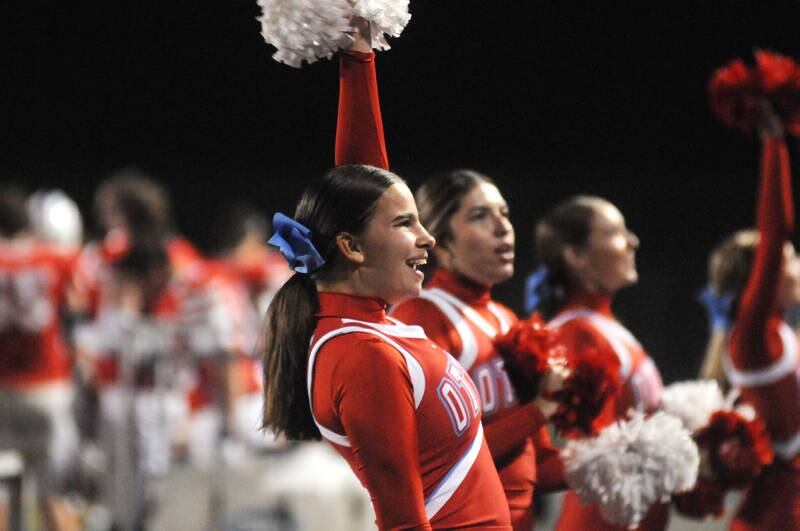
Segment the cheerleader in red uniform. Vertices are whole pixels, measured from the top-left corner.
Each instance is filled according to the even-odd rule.
[[[544,416],[536,404],[519,405],[494,342],[495,336],[504,334],[517,319],[512,311],[492,300],[490,290],[494,284],[508,279],[513,275],[514,235],[505,200],[490,179],[476,172],[462,170],[443,175],[426,183],[417,194],[421,207],[421,220],[440,242],[434,253],[442,267],[437,269],[422,296],[405,301],[392,309],[392,316],[405,323],[420,325],[437,345],[453,355],[470,374],[479,391],[488,444],[500,474],[511,512],[514,529],[531,530],[533,517],[533,492],[537,477],[537,462],[547,462],[545,477],[551,488],[563,484],[563,474],[556,450],[551,447]],[[341,54],[339,117],[337,130],[336,164],[367,163],[388,169],[373,54],[367,42],[357,36],[354,48]]]
[[[659,405],[662,382],[657,369],[635,337],[615,318],[610,306],[617,291],[634,283],[639,279],[635,264],[635,252],[639,244],[638,238],[626,227],[624,217],[614,205],[599,197],[579,196],[568,199],[555,207],[538,223],[536,230],[537,251],[543,265],[528,281],[528,307],[542,312],[551,326],[558,327],[563,341],[573,353],[596,353],[619,361],[622,387],[620,396],[609,404],[601,415],[602,423],[609,424],[625,415],[630,408],[651,412]],[[582,506],[576,494],[571,491],[566,495],[557,530],[622,529],[604,522],[596,505]],[[666,505],[655,505],[639,525],[639,529],[665,529],[668,514]]]
[[[270,243],[279,247],[296,273],[275,295],[267,315],[264,367],[265,410],[264,427],[298,440],[325,438],[347,461],[371,496],[380,529],[511,529],[505,496],[482,431],[480,400],[475,386],[458,362],[429,339],[420,327],[401,324],[386,316],[386,306],[419,295],[424,274],[417,269],[424,264],[435,241],[420,224],[413,196],[403,181],[387,170],[372,166],[353,165],[334,168],[307,189],[292,219],[277,213],[273,221],[276,233]],[[371,53],[354,52],[343,57],[343,88],[349,74],[374,76]],[[340,120],[339,130],[361,124]],[[382,135],[378,118],[376,128],[363,134]],[[375,92],[360,101],[378,102]],[[339,142],[336,159],[348,149]],[[385,168],[385,153],[369,154],[382,159]]]
[[[795,334],[783,320],[783,311],[799,300],[800,274],[793,247],[789,241],[793,228],[793,201],[789,161],[781,120],[765,105],[759,128],[762,142],[761,178],[757,210],[757,231],[740,231],[728,238],[712,253],[710,261],[710,284],[717,301],[721,302],[703,370],[706,377],[722,377],[724,385],[739,389],[743,399],[753,405],[769,431],[775,456],[775,462],[763,471],[750,488],[731,528],[735,530],[800,530],[800,386],[798,379],[798,342]]]

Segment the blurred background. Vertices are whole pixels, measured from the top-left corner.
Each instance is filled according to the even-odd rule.
[[[232,525],[234,513],[264,530],[266,521],[297,525],[292,498],[269,481],[294,463],[281,440],[249,440],[235,420],[238,407],[256,409],[258,367],[230,360],[247,359],[254,347],[258,316],[287,272],[262,244],[273,211],[290,212],[306,183],[332,165],[338,81],[336,61],[324,61],[298,70],[276,63],[260,35],[255,1],[102,3],[56,4],[11,0],[0,7],[3,81],[0,85],[0,182],[25,192],[60,189],[73,199],[82,219],[82,233],[70,237],[63,206],[53,239],[64,238],[50,262],[58,271],[78,267],[77,288],[71,275],[53,304],[62,308],[60,331],[72,351],[82,352],[77,401],[90,415],[77,426],[78,440],[100,443],[104,410],[111,422],[109,444],[122,458],[121,471],[147,469],[149,480],[125,488],[142,490],[139,512],[153,529],[217,529]],[[558,200],[577,193],[599,194],[617,204],[642,242],[637,258],[641,282],[619,295],[617,313],[651,353],[667,383],[696,376],[709,328],[696,296],[705,283],[707,252],[730,231],[752,225],[759,150],[755,140],[720,126],[708,110],[706,84],[712,70],[734,57],[750,57],[754,46],[800,56],[800,2],[611,4],[581,5],[411,2],[411,24],[377,62],[390,165],[414,187],[436,170],[469,166],[494,177],[510,204],[518,238],[517,276],[496,289],[496,298],[521,311],[523,277],[535,267],[530,234],[537,218]],[[132,436],[119,414],[168,417],[166,393],[180,388],[176,415],[185,420],[184,431],[172,438],[173,463],[132,463],[124,442]],[[343,518],[368,518],[368,507],[345,471],[331,472],[330,492],[354,489]],[[168,263],[173,271],[168,282],[175,303],[148,298],[147,285],[160,293],[158,269]],[[128,192],[146,203],[158,222],[143,221],[120,200]],[[120,354],[157,359],[143,375],[136,366],[125,368]],[[109,390],[97,383],[109,357],[117,360]],[[107,330],[152,340],[109,345]],[[128,179],[149,178],[161,192],[130,190]],[[90,470],[109,470],[92,461],[92,447],[75,443]],[[206,448],[188,449],[191,429],[204,433]],[[112,238],[121,223],[138,236],[122,241]],[[134,260],[115,262],[121,248],[138,250]],[[309,457],[341,471],[323,450]],[[163,214],[153,197],[162,193],[172,213]],[[210,331],[204,344],[187,344],[200,330]],[[258,415],[242,413],[244,426],[256,425]],[[116,183],[105,199],[100,183]],[[191,247],[205,258],[194,266]],[[214,414],[197,416],[206,405]]]

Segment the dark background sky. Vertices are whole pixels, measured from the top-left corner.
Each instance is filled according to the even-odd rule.
[[[690,376],[699,364],[706,336],[706,320],[694,297],[705,281],[705,260],[710,247],[728,232],[752,224],[759,145],[717,123],[708,110],[705,85],[712,70],[735,56],[748,56],[755,45],[800,57],[800,1],[730,1],[706,2],[571,3],[559,2],[411,2],[413,17],[404,34],[378,60],[384,118],[392,168],[415,185],[435,170],[456,166],[476,168],[496,177],[511,205],[519,241],[518,277],[495,290],[499,299],[519,308],[523,276],[533,268],[530,229],[541,213],[559,199],[577,193],[601,194],[618,205],[641,240],[639,285],[620,294],[617,307],[621,318],[650,350],[668,381]],[[236,198],[248,198],[266,211],[291,210],[305,183],[332,164],[337,92],[337,64],[329,61],[296,70],[271,61],[272,49],[260,39],[255,0],[100,2],[41,2],[12,0],[1,5],[0,62],[0,176],[31,188],[59,186],[88,208],[95,185],[112,169],[135,163],[170,186],[181,230],[200,239],[216,206]]]

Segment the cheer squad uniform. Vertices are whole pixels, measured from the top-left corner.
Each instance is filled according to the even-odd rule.
[[[585,291],[575,291],[568,296],[565,306],[550,322],[549,326],[558,327],[562,343],[574,353],[595,351],[602,356],[620,361],[621,395],[601,413],[602,422],[606,425],[624,417],[630,408],[652,413],[659,405],[662,387],[662,382],[658,370],[643,348],[630,332],[617,321],[611,310],[611,298],[606,295],[593,294]],[[581,530],[622,530],[626,528],[612,525],[604,521],[596,505],[583,506],[574,491],[567,491],[557,526],[558,531]],[[667,505],[660,504],[652,507],[637,529],[648,530],[665,530],[668,517]]]
[[[730,356],[724,360],[726,375],[732,386],[741,389],[742,398],[753,405],[764,422],[770,435],[775,456],[775,463],[764,470],[751,487],[731,528],[738,531],[751,530],[800,530],[800,397],[800,388],[798,366],[798,342],[795,334],[784,321],[777,304],[778,290],[784,258],[784,245],[791,236],[793,228],[793,203],[789,160],[786,146],[780,138],[766,138],[763,142],[761,177],[757,214],[757,224],[760,236],[752,272],[740,301],[729,345]]]
[[[384,303],[377,299],[321,291],[317,325],[312,338],[308,364],[308,390],[314,418],[321,433],[346,460],[371,496],[380,529],[445,529],[470,528],[511,530],[508,511],[499,479],[483,435],[479,397],[468,375],[454,358],[430,341],[420,327],[403,325],[386,318]]]
[[[551,487],[563,487],[563,469],[556,449],[552,447],[542,414],[533,403],[520,406],[503,366],[503,361],[494,343],[494,337],[505,334],[517,319],[511,310],[493,301],[488,288],[445,270],[439,269],[434,274],[420,297],[405,301],[392,309],[392,316],[403,322],[423,326],[429,338],[445,350],[454,354],[460,363],[469,373],[479,392],[487,442],[498,470],[508,503],[514,529],[529,531],[533,525],[533,496],[536,483]],[[537,461],[542,468],[537,475]]]

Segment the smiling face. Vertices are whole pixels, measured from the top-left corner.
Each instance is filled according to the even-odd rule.
[[[622,288],[636,283],[638,279],[635,261],[635,252],[639,245],[639,241],[635,234],[628,230],[623,216],[615,206],[603,200],[598,200],[593,207],[593,214],[586,243],[582,246],[567,246],[564,251],[564,259],[573,275],[584,289],[594,292],[611,294]]]
[[[404,183],[398,183],[391,186],[377,201],[374,213],[362,234],[352,237],[352,252],[346,253],[347,258],[356,265],[354,284],[359,295],[379,297],[391,305],[408,298],[419,295],[424,277],[422,271],[418,269],[427,262],[428,252],[434,245],[435,241],[420,223],[416,205],[413,195]]]
[[[509,279],[514,273],[515,241],[514,229],[510,222],[508,205],[495,185],[487,182],[479,182],[462,199],[457,210],[451,217],[448,224],[448,238],[435,249],[437,259],[443,268],[466,277],[482,285],[490,286]]]

